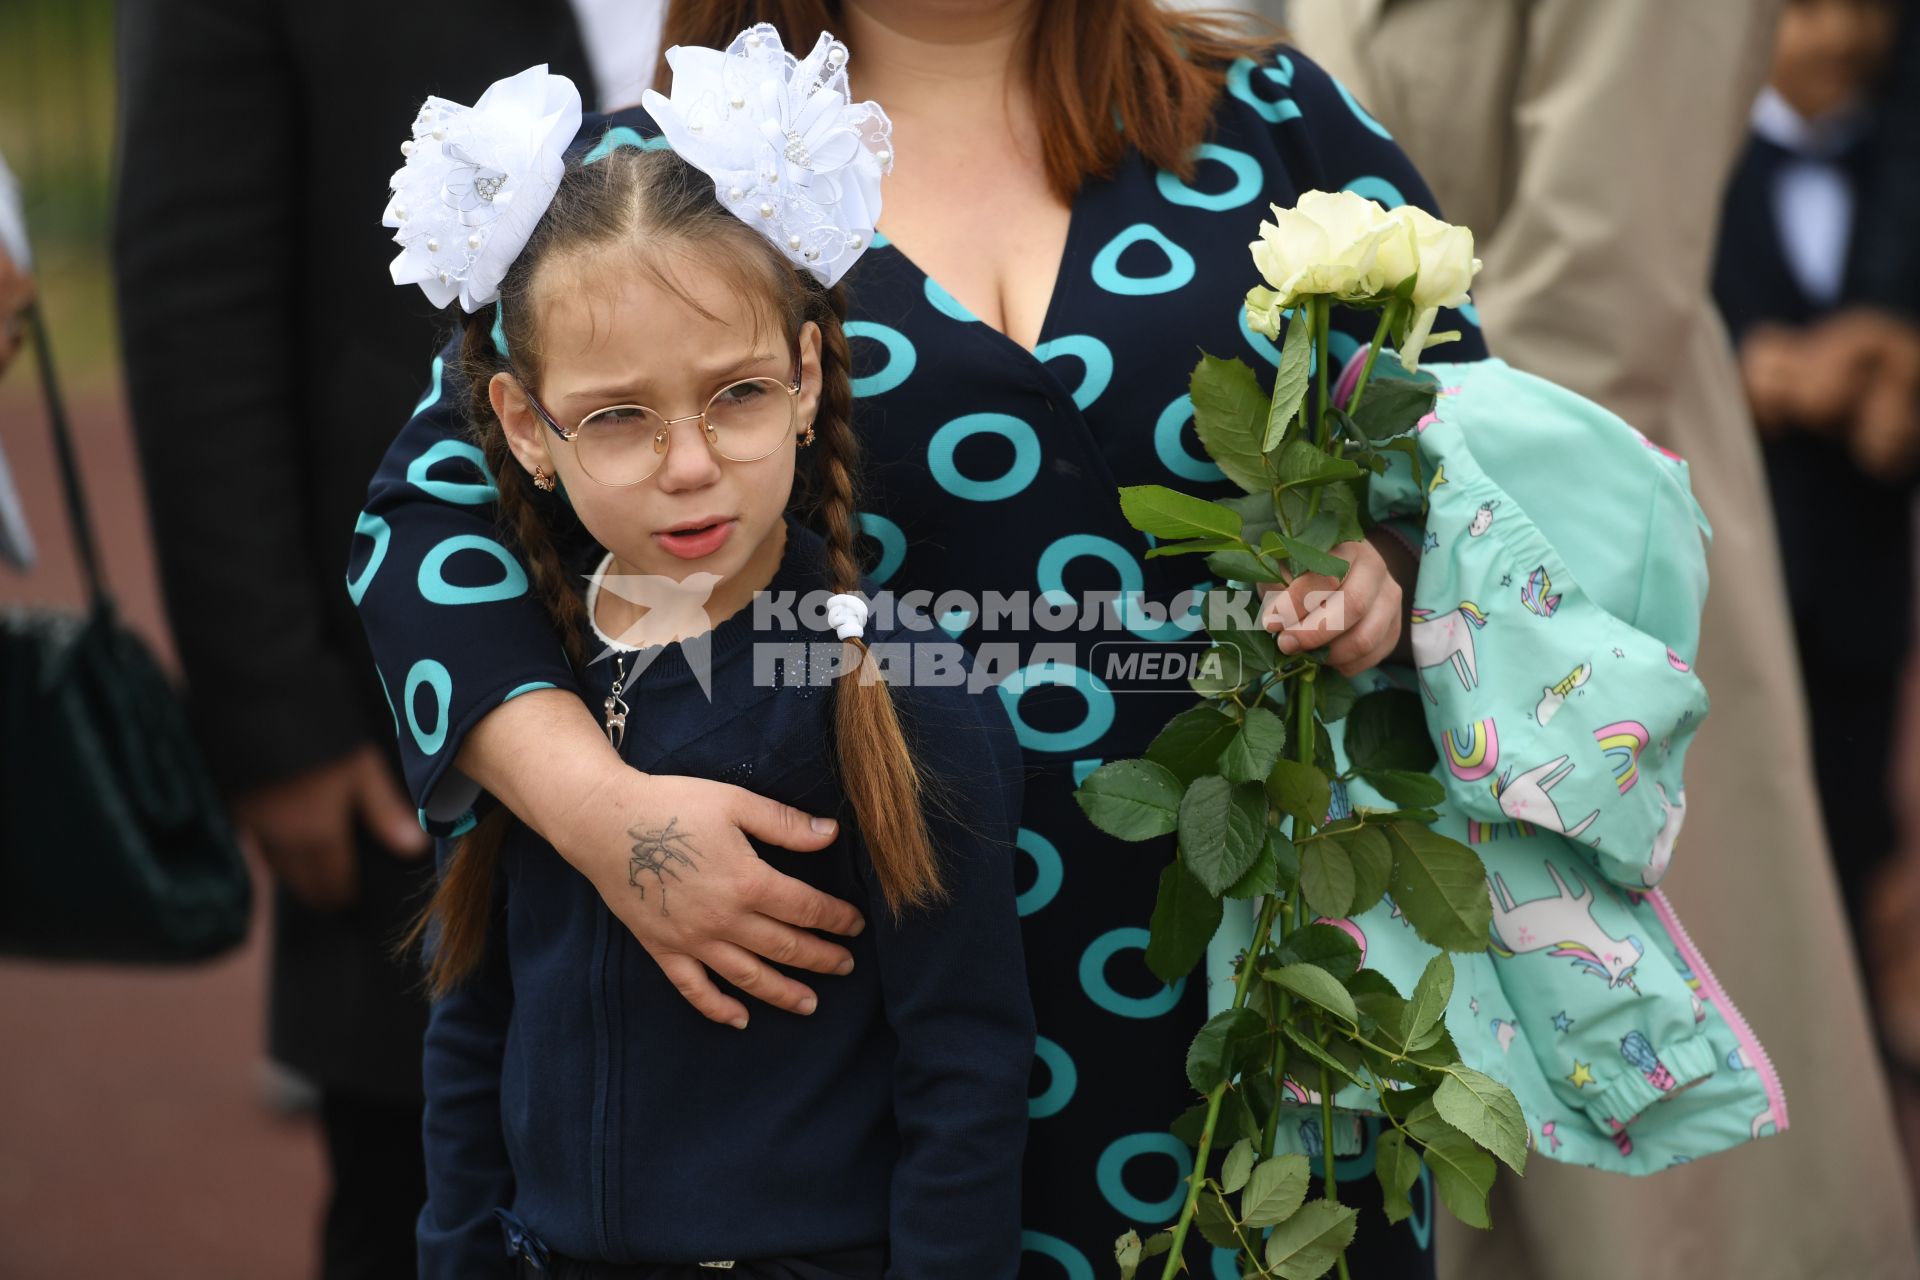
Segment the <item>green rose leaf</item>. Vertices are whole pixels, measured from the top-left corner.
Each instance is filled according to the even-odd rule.
[[[1364,473],[1362,468],[1347,459],[1335,457],[1304,439],[1289,440],[1276,458],[1274,468],[1277,484],[1289,488],[1310,488],[1356,478]]]
[[[1186,1061],[1188,1080],[1199,1093],[1207,1093],[1230,1078],[1230,1063],[1242,1042],[1265,1037],[1266,1030],[1263,1020],[1249,1008],[1227,1009],[1208,1020],[1190,1046]]]
[[[1357,769],[1355,773],[1388,800],[1399,806],[1429,806],[1441,803],[1446,794],[1444,785],[1429,774],[1403,770]]]
[[[1301,866],[1300,885],[1308,905],[1318,914],[1334,918],[1343,918],[1351,913],[1354,901],[1355,875],[1352,864],[1344,849],[1332,840],[1323,838],[1309,841],[1299,845]]]
[[[1075,799],[1092,822],[1106,833],[1122,840],[1137,841],[1160,836],[1175,830],[1182,803],[1181,780],[1163,766],[1152,761],[1135,759],[1110,762],[1093,771],[1075,792]]]
[[[1298,539],[1281,534],[1281,542],[1291,560],[1303,571],[1321,573],[1339,580],[1343,579],[1350,566],[1349,562]]]
[[[1437,761],[1418,693],[1389,688],[1359,698],[1349,712],[1345,743],[1349,761],[1357,771],[1398,770],[1425,774]]]
[[[1354,872],[1354,913],[1363,912],[1379,902],[1387,892],[1391,881],[1392,857],[1391,847],[1384,835],[1372,827],[1360,826],[1341,831],[1331,837],[1346,851]]]
[[[1288,323],[1284,339],[1273,392],[1270,402],[1262,448],[1266,453],[1274,450],[1286,436],[1288,427],[1299,411],[1310,381],[1310,344],[1306,324]]]
[[[1351,415],[1353,426],[1370,441],[1383,441],[1412,430],[1419,420],[1432,410],[1439,386],[1430,378],[1413,378],[1377,373],[1369,382],[1358,410]]]
[[[1224,909],[1218,898],[1210,894],[1185,863],[1177,859],[1161,872],[1155,907],[1151,918],[1145,960],[1150,972],[1169,985],[1192,971],[1204,955],[1208,944],[1220,925]]]
[[[1271,485],[1261,448],[1270,401],[1252,371],[1243,361],[1203,356],[1190,380],[1190,395],[1195,411],[1195,428],[1207,453],[1230,479],[1248,493],[1264,496]]]
[[[1207,649],[1187,683],[1198,695],[1208,698],[1225,697],[1250,684],[1251,671],[1247,666],[1240,651],[1233,647],[1215,643]]]
[[[1143,1259],[1155,1257],[1169,1252],[1172,1246],[1174,1234],[1172,1230],[1163,1230],[1149,1237],[1142,1248],[1142,1255]]]
[[[1241,549],[1242,543],[1238,537],[1203,539],[1164,543],[1151,548],[1146,552],[1145,559],[1183,555],[1222,552]]]
[[[1290,759],[1281,759],[1276,762],[1265,783],[1267,793],[1277,808],[1295,818],[1295,835],[1303,834],[1307,827],[1316,826],[1325,820],[1331,801],[1331,791],[1326,775],[1316,768]]]
[[[1264,971],[1263,977],[1315,1005],[1352,1023],[1358,1023],[1358,1013],[1351,996],[1343,985],[1325,969],[1310,963],[1295,963]]]
[[[1471,849],[1414,823],[1394,823],[1386,828],[1394,851],[1391,894],[1419,938],[1445,950],[1464,952],[1480,951],[1487,945],[1492,913],[1483,864]]]
[[[1196,1207],[1195,1225],[1206,1240],[1219,1248],[1236,1249],[1240,1246],[1233,1221],[1225,1204],[1215,1187],[1208,1186],[1202,1193]]]
[[[1382,1132],[1375,1145],[1376,1173],[1382,1188],[1385,1214],[1390,1224],[1406,1220],[1412,1213],[1410,1193],[1419,1177],[1421,1164],[1419,1155],[1406,1145],[1405,1135],[1396,1129]]]
[[[1322,666],[1316,673],[1314,683],[1315,712],[1323,723],[1337,723],[1348,714],[1356,699],[1356,693],[1350,680],[1333,668]]]
[[[1283,1027],[1285,1038],[1309,1058],[1343,1079],[1363,1087],[1369,1087],[1367,1082],[1357,1074],[1355,1068],[1342,1061],[1326,1047],[1320,1045],[1293,1023],[1288,1022]],[[1300,1078],[1301,1072],[1292,1071],[1296,1078]]]
[[[1491,1227],[1487,1198],[1497,1170],[1493,1158],[1466,1136],[1449,1127],[1431,1112],[1431,1103],[1425,1103],[1409,1115],[1407,1126],[1424,1146],[1424,1157],[1433,1174],[1441,1200],[1456,1218],[1467,1225],[1484,1229]],[[1423,1112],[1432,1118],[1429,1122],[1419,1120]]]
[[[1273,843],[1275,838],[1285,841],[1275,832],[1270,830],[1268,840],[1264,842],[1253,866],[1227,890],[1224,897],[1243,900],[1272,894],[1280,890],[1280,869]]]
[[[1433,1095],[1432,1104],[1442,1119],[1491,1152],[1517,1173],[1523,1173],[1526,1159],[1527,1125],[1514,1095],[1501,1083],[1471,1068],[1462,1065],[1454,1066]]]
[[[1266,708],[1256,705],[1248,709],[1238,732],[1221,757],[1221,773],[1233,782],[1259,782],[1266,778],[1286,747],[1286,727],[1278,716]]]
[[[1178,823],[1181,856],[1209,892],[1216,897],[1224,894],[1255,864],[1266,835],[1266,800],[1258,783],[1235,784],[1218,775],[1207,775],[1192,782],[1179,806]]]
[[[1207,561],[1209,571],[1218,578],[1250,584],[1261,582],[1277,581],[1283,576],[1281,568],[1277,563],[1265,562],[1254,552],[1235,550],[1218,550],[1209,555]]]
[[[1123,486],[1119,491],[1121,507],[1128,521],[1137,529],[1163,539],[1199,539],[1228,540],[1226,545],[1234,546],[1242,530],[1238,514],[1216,503],[1187,495],[1161,485]]]
[[[1444,1013],[1454,987],[1454,970],[1450,959],[1444,951],[1429,960],[1406,1006],[1401,1027],[1402,1042],[1410,1049],[1424,1048],[1437,1041]]]
[[[1274,504],[1266,482],[1262,481],[1259,491],[1218,499],[1219,503],[1236,512],[1242,519],[1242,539],[1251,544],[1257,544],[1262,534],[1277,527]]]
[[[1200,705],[1187,709],[1169,721],[1146,749],[1146,758],[1168,770],[1183,787],[1201,776],[1215,771],[1221,754],[1239,730],[1230,716],[1210,706]]]
[[[1303,1205],[1295,1214],[1277,1226],[1267,1240],[1265,1258],[1267,1267],[1285,1280],[1316,1280],[1332,1267],[1355,1236],[1358,1211],[1329,1200],[1317,1199]]]
[[[1184,1111],[1170,1126],[1170,1132],[1189,1147],[1197,1150],[1204,1132],[1209,1104],[1203,1100]]]
[[[1252,1172],[1241,1200],[1242,1219],[1248,1228],[1261,1229],[1280,1223],[1298,1211],[1304,1201],[1310,1178],[1310,1164],[1305,1154],[1289,1153],[1263,1161]]]
[[[1220,1180],[1222,1189],[1228,1193],[1237,1192],[1246,1185],[1254,1164],[1255,1155],[1252,1142],[1245,1137],[1233,1144],[1224,1160]]]
[[[1359,947],[1353,937],[1344,930],[1331,925],[1314,923],[1302,926],[1289,934],[1285,943],[1272,953],[1281,965],[1310,964],[1321,968],[1343,983],[1358,970],[1360,962]]]

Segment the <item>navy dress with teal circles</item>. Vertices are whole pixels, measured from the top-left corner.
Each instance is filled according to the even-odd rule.
[[[1209,497],[1237,492],[1198,447],[1186,383],[1200,352],[1241,357],[1270,378],[1278,347],[1245,326],[1242,300],[1256,277],[1247,248],[1270,204],[1289,206],[1307,189],[1351,190],[1387,205],[1435,206],[1428,188],[1388,134],[1336,80],[1294,51],[1235,63],[1190,183],[1130,153],[1110,178],[1087,182],[1073,202],[1066,246],[1038,346],[1031,352],[975,317],[881,235],[848,276],[857,430],[864,445],[862,524],[874,580],[894,592],[1065,593],[1078,600],[1125,588],[1165,605],[1206,577],[1196,558],[1144,559],[1149,543],[1121,518],[1117,487],[1160,482]],[[1142,960],[1159,872],[1173,854],[1172,840],[1120,843],[1093,829],[1072,799],[1075,786],[1104,760],[1136,756],[1188,698],[1112,687],[1095,670],[1095,645],[1189,638],[1165,622],[1121,612],[1116,629],[1012,632],[956,610],[940,621],[969,646],[1050,646],[1045,660],[1013,669],[1000,685],[1025,754],[1021,912],[1038,1032],[1024,1178],[1024,1278],[1082,1280],[1113,1274],[1112,1242],[1131,1225],[1144,1235],[1176,1217],[1192,1154],[1165,1126],[1194,1100],[1182,1063],[1207,1005],[1199,980],[1161,985]],[[471,786],[448,774],[464,733],[501,702],[536,687],[579,688],[558,639],[493,517],[493,486],[469,438],[447,352],[433,363],[433,384],[382,465],[355,533],[348,577],[393,706],[409,784],[428,829],[445,835],[470,821]],[[1357,1275],[1392,1277],[1430,1275],[1433,1195],[1423,1178],[1411,1222],[1389,1229],[1375,1210],[1350,1254]],[[663,146],[651,122],[638,110],[587,119],[579,145],[590,159],[619,146]],[[1346,1203],[1378,1206],[1370,1147],[1339,1168]],[[1342,361],[1370,336],[1372,315],[1335,313],[1334,355]],[[1195,1276],[1234,1277],[1232,1257],[1193,1236],[1189,1266]],[[1447,358],[1485,355],[1471,307],[1439,322],[1462,333]]]

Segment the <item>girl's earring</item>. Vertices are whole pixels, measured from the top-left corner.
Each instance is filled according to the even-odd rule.
[[[804,433],[800,439],[799,443],[800,447],[805,447],[810,445],[814,442],[815,436],[815,430],[811,421],[805,425]]]
[[[555,487],[555,480],[545,472],[543,467],[536,466],[532,477],[533,483],[537,489],[543,492],[551,492]]]

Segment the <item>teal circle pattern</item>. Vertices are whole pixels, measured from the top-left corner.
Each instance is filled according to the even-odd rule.
[[[1099,535],[1073,534],[1056,539],[1041,553],[1036,570],[1036,581],[1049,603],[1070,604],[1073,598],[1064,590],[1065,567],[1075,559],[1086,556],[1103,560],[1117,571],[1121,595],[1123,621],[1129,631],[1145,639],[1163,641],[1192,639],[1194,633],[1171,619],[1159,624],[1150,624],[1139,614],[1136,601],[1144,592],[1144,576],[1138,559],[1118,543]]]
[[[1192,152],[1197,163],[1214,162],[1224,165],[1234,176],[1234,184],[1227,191],[1216,193],[1198,191],[1171,172],[1161,171],[1156,174],[1156,185],[1162,197],[1172,203],[1212,211],[1224,211],[1242,207],[1259,195],[1265,177],[1258,160],[1245,151],[1204,142]]]
[[[1037,435],[1025,421],[1002,413],[976,413],[956,418],[937,430],[928,444],[928,468],[940,486],[955,497],[978,502],[1001,501],[1023,492],[1040,471],[1041,449]],[[962,441],[980,433],[998,434],[1014,444],[1015,457],[1006,474],[988,481],[962,476],[954,464],[955,451]]]
[[[1455,310],[1469,323],[1477,328],[1481,327],[1481,322],[1477,307],[1471,302],[1459,304]]]
[[[1216,1246],[1212,1251],[1210,1268],[1213,1280],[1240,1280],[1241,1272],[1238,1262],[1239,1256],[1237,1251]]]
[[[1072,663],[1042,662],[1022,667],[1009,674],[997,686],[1010,719],[1014,725],[1019,745],[1028,750],[1064,753],[1082,750],[1096,742],[1111,728],[1115,715],[1115,699],[1109,687],[1093,673]],[[1081,724],[1070,730],[1040,731],[1029,727],[1019,714],[1019,701],[1028,689],[1046,684],[1068,685],[1078,690],[1087,703],[1087,710]]]
[[[425,658],[415,663],[408,673],[403,690],[403,703],[407,708],[407,724],[418,747],[424,755],[433,756],[443,747],[447,734],[452,685],[451,674],[445,666],[436,660]],[[434,728],[430,733],[421,727],[416,708],[416,694],[422,683],[432,689],[438,702]]]
[[[1406,204],[1406,199],[1397,187],[1385,178],[1373,175],[1366,175],[1352,180],[1345,185],[1344,190],[1374,201],[1388,209],[1398,208]]]
[[[1097,1185],[1108,1204],[1125,1217],[1137,1223],[1156,1225],[1166,1222],[1179,1212],[1185,1197],[1184,1181],[1191,1171],[1191,1152],[1182,1140],[1165,1131],[1127,1135],[1111,1143],[1099,1157],[1096,1168]],[[1124,1168],[1135,1159],[1150,1155],[1164,1156],[1171,1159],[1175,1167],[1174,1188],[1164,1200],[1152,1203],[1141,1200],[1126,1189],[1123,1179]]]
[[[1382,139],[1392,141],[1392,134],[1360,104],[1348,88],[1335,77],[1330,76],[1335,88],[1351,112],[1363,125]]]
[[[436,499],[458,505],[477,505],[497,501],[499,493],[480,450],[474,445],[456,439],[442,439],[426,450],[407,467],[407,481]],[[456,458],[467,461],[478,471],[483,480],[479,483],[431,479],[429,473],[437,464]]]
[[[950,292],[931,277],[927,276],[924,281],[924,294],[927,301],[935,310],[953,320],[965,323],[977,322],[978,318],[965,308]]]
[[[1208,458],[1194,456],[1185,449],[1182,430],[1195,413],[1190,396],[1183,393],[1168,405],[1156,421],[1154,432],[1154,447],[1161,464],[1180,479],[1201,482],[1219,481],[1226,478],[1220,468]]]
[[[1077,1087],[1077,1070],[1071,1058],[1058,1043],[1040,1035],[1036,1040],[1035,1056],[1048,1069],[1049,1081],[1048,1088],[1040,1095],[1029,1100],[1029,1119],[1043,1119],[1059,1113],[1070,1101]]]
[[[414,408],[410,416],[417,416],[438,403],[443,392],[444,360],[441,356],[434,356],[431,367],[431,383],[430,388]]]
[[[664,136],[645,137],[629,126],[619,126],[607,131],[596,145],[583,158],[582,164],[594,164],[621,147],[630,147],[642,150],[666,150],[671,146]]]
[[[1040,343],[1033,350],[1034,358],[1043,364],[1062,356],[1078,359],[1083,365],[1083,373],[1079,385],[1071,394],[1076,408],[1085,411],[1110,384],[1114,367],[1112,352],[1104,342],[1090,335],[1067,335]]]
[[[391,538],[391,527],[384,518],[362,511],[357,519],[354,528],[355,536],[368,536],[374,541],[366,564],[357,577],[349,575],[346,584],[350,600],[357,608],[389,549]]]
[[[1079,978],[1084,992],[1099,1008],[1127,1018],[1146,1019],[1163,1015],[1178,1005],[1186,983],[1184,976],[1152,997],[1126,996],[1114,990],[1105,977],[1105,967],[1113,956],[1123,950],[1144,950],[1149,942],[1149,930],[1137,927],[1121,927],[1101,935],[1084,951],[1079,967]]]
[[[528,583],[525,571],[506,549],[493,540],[476,535],[458,535],[444,540],[431,549],[422,560],[418,572],[418,587],[421,594],[429,602],[440,605],[470,605],[513,599],[525,593]],[[446,582],[443,571],[446,562],[461,551],[477,551],[489,555],[503,567],[503,577],[495,583],[478,586],[459,586]]]
[[[1063,1240],[1047,1234],[1023,1229],[1021,1233],[1021,1246],[1023,1254],[1035,1254],[1060,1264],[1060,1280],[1095,1280],[1095,1272],[1088,1260],[1074,1247]],[[1023,1261],[1020,1274],[1033,1280],[1043,1279],[1032,1275]],[[1055,1280],[1051,1275],[1043,1280]]]
[[[1238,58],[1229,69],[1226,84],[1229,93],[1248,105],[1261,117],[1272,124],[1302,117],[1297,103],[1290,97],[1273,101],[1264,100],[1253,93],[1250,77],[1256,70],[1273,83],[1290,88],[1293,76],[1293,63],[1284,55],[1280,55],[1275,67],[1258,66],[1249,58]]]
[[[1169,239],[1152,224],[1141,222],[1122,230],[1097,253],[1092,264],[1092,277],[1095,284],[1109,293],[1124,296],[1146,296],[1172,292],[1190,283],[1195,274],[1195,261],[1190,253]],[[1151,242],[1161,249],[1169,264],[1164,271],[1154,276],[1126,276],[1120,273],[1118,263],[1127,249],[1140,242]]]
[[[907,550],[906,538],[898,524],[883,516],[869,512],[860,512],[858,518],[861,531],[878,542],[882,550],[881,560],[871,574],[876,585],[883,585],[899,569]]]
[[[510,701],[526,693],[544,689],[556,689],[557,687],[553,682],[545,681],[532,681],[517,686],[503,696],[502,702]]]
[[[1045,837],[1022,826],[1017,832],[1015,845],[1032,859],[1036,867],[1036,876],[1033,885],[1017,897],[1015,902],[1017,914],[1023,917],[1033,914],[1047,905],[1057,894],[1063,882],[1063,861],[1056,846]]]
[[[852,392],[857,397],[880,395],[895,389],[907,380],[917,365],[917,353],[911,341],[899,331],[888,326],[866,321],[850,321],[843,326],[848,340],[865,338],[877,341],[887,350],[888,362],[875,374],[852,378]]]

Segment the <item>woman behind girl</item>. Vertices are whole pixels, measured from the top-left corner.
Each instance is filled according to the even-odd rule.
[[[565,165],[542,214],[540,177],[578,127],[572,85],[538,67],[493,88],[472,111],[429,101],[388,214],[407,247],[394,271],[467,308],[461,356],[471,419],[500,508],[588,696],[628,766],[749,784],[760,794],[842,821],[828,850],[801,855],[757,844],[767,862],[861,908],[871,927],[845,940],[853,962],[832,1000],[803,1018],[774,1008],[730,1026],[702,1018],[578,874],[502,807],[444,852],[440,884],[420,927],[430,936],[434,1007],[425,1052],[427,1203],[418,1227],[422,1276],[754,1277],[763,1280],[1010,1278],[1018,1271],[1020,1178],[1034,1037],[1010,863],[1020,797],[1018,746],[994,696],[954,685],[891,687],[869,652],[854,541],[855,443],[842,292],[833,282],[870,235],[838,226],[861,221],[887,160],[849,162],[839,197],[797,192],[790,207],[763,231],[723,208],[711,177],[671,150],[619,149]],[[676,887],[710,872],[709,853],[674,817],[650,814],[631,827],[630,889],[648,911],[674,912]],[[420,578],[429,596],[484,595],[504,556],[470,538]],[[886,156],[886,118],[864,103],[806,137]],[[484,155],[490,139],[527,135],[552,127],[551,155]],[[799,600],[799,622],[761,624],[754,596]],[[409,471],[413,482],[449,488],[456,450]],[[918,635],[902,626],[871,639],[910,665]],[[845,63],[845,48],[824,40],[808,64],[826,80]],[[806,604],[832,594],[827,615],[841,642],[805,627]],[[419,688],[437,677],[417,669],[405,682],[408,724]],[[519,169],[518,209],[497,207]],[[838,658],[838,679],[816,667],[822,652]]]

